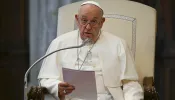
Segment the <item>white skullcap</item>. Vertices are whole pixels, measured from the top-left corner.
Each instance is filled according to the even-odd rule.
[[[87,1],[83,3],[82,2],[81,6],[86,4],[90,4],[94,5],[98,7],[103,11],[101,6],[99,5],[100,4],[94,1]]]

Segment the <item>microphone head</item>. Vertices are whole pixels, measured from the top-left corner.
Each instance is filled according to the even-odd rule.
[[[83,41],[83,45],[88,45],[92,44],[92,39],[88,38],[87,38]]]

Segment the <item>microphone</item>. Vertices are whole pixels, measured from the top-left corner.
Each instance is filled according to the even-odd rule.
[[[82,47],[90,43],[91,43],[92,40],[89,38],[88,38],[84,40],[82,44],[77,46],[73,46],[69,47],[56,50],[45,55],[33,63],[26,72],[25,75],[24,80],[25,88],[27,88],[27,77],[29,73],[30,70],[39,62],[45,58],[53,54],[53,53],[57,53],[56,52],[69,49],[78,48]]]

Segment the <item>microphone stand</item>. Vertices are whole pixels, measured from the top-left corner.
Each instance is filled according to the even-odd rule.
[[[56,50],[48,54],[47,54],[39,59],[29,67],[29,68],[26,72],[25,74],[24,81],[25,88],[27,88],[28,84],[27,83],[27,77],[29,73],[30,70],[39,62],[45,58],[51,55],[52,54],[57,52],[60,51],[68,49],[79,48],[85,46],[86,44],[91,42],[91,39],[87,39],[89,38],[85,39],[84,41],[81,45],[77,46],[73,46],[69,47]]]

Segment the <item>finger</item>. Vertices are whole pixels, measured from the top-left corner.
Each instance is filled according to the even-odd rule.
[[[64,88],[67,90],[75,90],[75,87],[71,86]]]
[[[63,95],[64,94],[65,95],[71,93],[74,89],[75,91],[75,87],[70,85],[69,87],[61,87],[59,88],[59,92]]]
[[[71,93],[72,90],[61,89],[63,90],[59,90],[60,95],[63,96],[67,95],[67,94]]]
[[[65,95],[69,95],[67,94],[73,93],[71,92],[75,90],[64,90],[63,93]]]
[[[73,87],[62,87],[59,89],[59,93],[60,92],[66,93],[68,91],[69,92],[75,90],[75,88]]]
[[[60,95],[64,96],[72,92],[69,90],[68,92],[68,90],[64,90],[60,92]]]
[[[71,85],[69,86],[75,88],[75,86],[73,85]]]
[[[67,92],[64,92],[65,94],[66,95],[71,93],[73,93],[71,92],[75,90],[64,90]]]
[[[60,87],[58,88],[60,92],[61,91],[65,90],[65,87]]]
[[[61,87],[71,87],[75,88],[76,87],[72,85],[66,82],[64,82],[66,83],[62,85],[61,83]]]
[[[63,87],[59,86],[58,88],[58,92],[61,93],[59,94],[64,96],[65,94],[64,90],[66,90],[66,87]]]
[[[70,85],[66,82],[62,82],[57,85],[61,87],[66,87]]]

